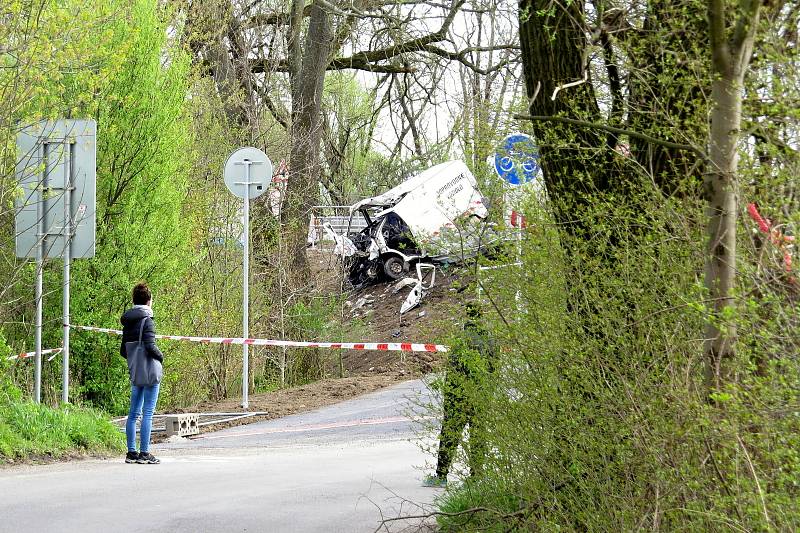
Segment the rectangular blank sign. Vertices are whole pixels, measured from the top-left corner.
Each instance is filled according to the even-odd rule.
[[[20,258],[36,258],[38,244],[43,243],[43,258],[63,257],[66,244],[65,236],[73,229],[71,258],[84,258],[93,257],[95,253],[96,197],[96,122],[92,120],[60,120],[38,122],[24,127],[17,135],[17,159],[16,174],[19,187],[15,203],[16,214],[15,225],[16,256]],[[71,209],[66,206],[66,187],[71,181]]]

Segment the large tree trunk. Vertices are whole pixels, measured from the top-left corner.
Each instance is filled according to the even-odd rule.
[[[546,117],[559,116],[601,123],[602,119],[586,64],[587,50],[582,2],[569,2],[556,9],[552,15],[540,15],[549,11],[550,2],[546,0],[523,0],[520,4],[520,37],[522,50],[523,70],[531,116]],[[540,158],[545,184],[554,208],[556,217],[564,229],[574,237],[583,231],[577,215],[589,202],[592,195],[609,190],[612,184],[613,152],[607,148],[604,134],[593,129],[545,121],[533,121],[532,131],[540,150]],[[562,86],[586,80],[576,86],[562,88]]]
[[[733,321],[727,320],[735,306],[734,293],[736,277],[736,245],[738,141],[740,136],[743,82],[750,62],[761,2],[756,0],[740,0],[733,17],[727,15],[724,0],[710,0],[708,5],[709,27],[714,78],[712,83],[711,122],[709,141],[709,167],[705,184],[709,203],[707,211],[708,218],[707,229],[708,240],[705,285],[713,304],[713,314],[706,327],[704,348],[706,385],[710,393],[718,389],[731,379],[731,361],[735,353],[736,330]],[[729,18],[733,18],[735,26],[731,33],[726,23]]]
[[[702,82],[707,79],[709,65],[707,57],[708,35],[707,23],[703,8],[703,0],[649,1],[642,32],[631,29],[625,21],[613,20],[614,12],[604,19],[613,26],[605,29],[617,37],[635,67],[630,74],[629,123],[632,130],[660,139],[677,143],[703,146],[708,134],[707,116],[709,84]],[[704,165],[695,153],[631,138],[631,152],[641,167],[646,170],[664,193],[673,194],[682,189],[684,194],[698,193],[703,180]]]
[[[307,32],[301,68],[293,75],[290,169],[285,205],[282,215],[287,227],[286,249],[288,258],[289,280],[293,289],[308,285],[309,273],[305,249],[311,209],[318,199],[319,153],[322,130],[321,105],[326,69],[329,63],[332,30],[328,14],[316,0],[311,8],[309,27]]]

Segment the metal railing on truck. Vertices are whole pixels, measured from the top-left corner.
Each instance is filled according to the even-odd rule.
[[[338,205],[321,205],[312,207],[308,236],[308,243],[314,248],[318,245],[329,243],[333,244],[333,240],[328,236],[323,227],[325,223],[329,224],[335,233],[342,235],[347,234],[349,222],[349,232],[358,232],[367,227],[367,222],[359,212],[354,213],[350,223],[350,206]]]

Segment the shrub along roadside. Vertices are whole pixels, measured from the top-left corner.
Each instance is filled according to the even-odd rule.
[[[529,225],[518,256],[498,257],[496,265],[522,263],[518,269],[490,270],[481,273],[483,325],[497,343],[497,364],[485,388],[472,388],[472,403],[481,414],[490,452],[485,460],[484,479],[451,484],[437,505],[439,510],[456,516],[437,516],[442,531],[607,531],[648,529],[670,531],[792,531],[800,529],[800,325],[796,287],[783,279],[783,264],[766,261],[767,252],[747,246],[751,227],[740,225],[739,308],[726,321],[737,328],[735,381],[707,396],[704,384],[701,331],[712,317],[707,294],[700,283],[705,240],[699,232],[702,204],[688,198],[651,201],[644,197],[635,211],[624,205],[600,204],[581,213],[581,220],[602,237],[588,241],[560,234],[546,212],[533,205],[524,213]]]
[[[501,479],[494,477],[478,480],[465,480],[463,484],[450,488],[438,499],[439,511],[437,522],[441,531],[445,533],[451,532],[478,531],[490,533],[525,529],[528,512],[526,512],[527,503],[519,495],[519,491],[514,487],[506,485]]]
[[[75,453],[104,454],[123,452],[125,448],[123,435],[108,419],[94,410],[70,405],[64,407],[54,408],[29,402],[8,401],[0,398],[0,464],[23,459],[45,456],[60,457]]]
[[[0,331],[0,465],[14,461],[44,456],[61,457],[75,453],[102,454],[125,452],[124,436],[104,415],[97,411],[72,405],[55,408],[23,400],[23,393],[10,381],[10,363],[7,358],[12,352]]]

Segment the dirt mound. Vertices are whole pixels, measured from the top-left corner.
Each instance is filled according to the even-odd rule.
[[[434,288],[428,291],[418,306],[401,316],[400,308],[411,290],[411,285],[397,290],[397,282],[389,281],[357,289],[348,287],[346,282],[342,283],[341,268],[337,259],[329,251],[317,249],[309,252],[309,261],[318,283],[317,290],[324,294],[340,294],[344,299],[342,323],[344,338],[369,342],[398,342],[444,344],[449,334],[458,327],[465,293],[462,289],[464,282],[464,274],[453,268],[446,269],[437,268]],[[440,362],[443,354],[427,352],[348,351],[343,352],[343,362],[347,375],[368,375],[403,372],[413,375],[431,372]]]
[[[448,335],[458,328],[466,294],[462,289],[465,275],[457,270],[437,268],[435,284],[418,306],[400,317],[400,308],[411,290],[410,286],[395,291],[396,282],[387,282],[355,289],[342,282],[342,271],[338,260],[329,250],[309,249],[309,260],[316,285],[313,291],[320,296],[334,295],[342,299],[341,312],[341,340],[350,341],[446,344]],[[342,350],[342,361],[346,378],[329,378],[297,387],[249,395],[249,411],[265,414],[203,427],[202,432],[295,414],[335,403],[431,372],[442,362],[444,354],[431,352],[402,352]],[[241,399],[237,397],[215,402],[204,402],[180,411],[185,412],[242,412]],[[338,358],[331,358],[328,375],[338,375]],[[153,438],[158,441],[164,438],[160,435]]]

